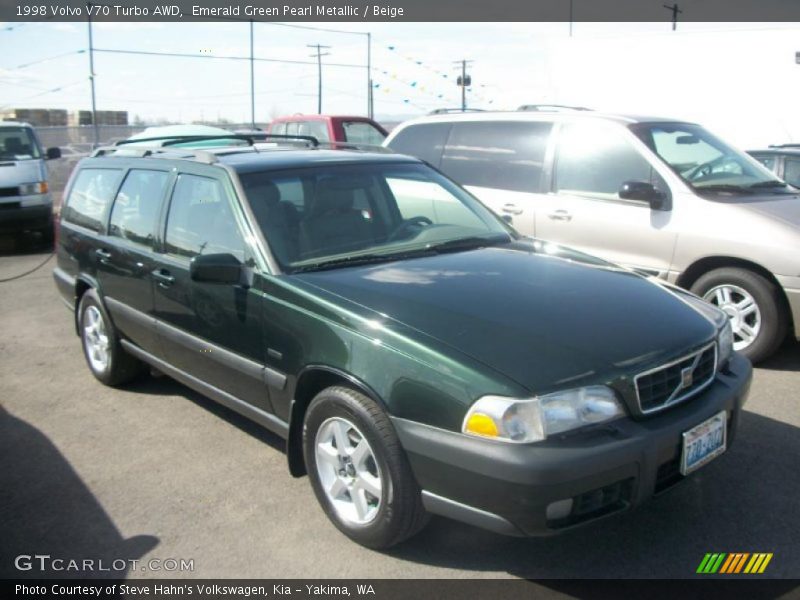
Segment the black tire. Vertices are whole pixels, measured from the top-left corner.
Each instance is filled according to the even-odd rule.
[[[118,386],[131,381],[143,372],[143,363],[126,352],[121,345],[115,328],[97,293],[94,289],[88,289],[83,293],[78,306],[78,314],[79,334],[81,338],[81,344],[87,365],[94,376],[103,383],[110,386]],[[90,358],[87,341],[88,335],[85,328],[90,310],[96,310],[102,319],[108,341],[107,362],[105,368],[98,368]]]
[[[313,399],[305,415],[303,430],[303,447],[305,462],[314,493],[328,517],[341,532],[359,544],[374,549],[386,549],[411,537],[426,525],[429,517],[422,504],[420,489],[413,475],[405,453],[387,416],[380,406],[368,397],[350,388],[337,386],[325,389]],[[323,424],[334,418],[343,419],[356,426],[354,433],[362,434],[369,444],[381,481],[381,496],[376,515],[367,524],[358,524],[348,521],[339,514],[324,490],[317,468],[316,449],[317,435]]]
[[[754,299],[761,317],[760,329],[753,342],[738,351],[755,363],[762,361],[772,355],[785,339],[788,329],[788,317],[780,290],[772,281],[757,273],[743,268],[727,267],[710,271],[701,276],[691,287],[691,291],[701,297],[715,288],[725,285],[732,285],[744,290]]]

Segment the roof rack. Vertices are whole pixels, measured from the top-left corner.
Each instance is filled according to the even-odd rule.
[[[483,109],[471,108],[438,108],[433,110],[428,113],[429,115],[448,114],[456,113],[473,112],[487,112]]]
[[[320,142],[318,147],[329,149],[354,150],[358,151],[384,153],[391,154],[395,153],[392,149],[384,146],[372,144],[366,144],[355,142],[349,142],[333,141],[331,142]]]
[[[119,153],[123,156],[144,157],[153,156],[157,154],[179,153],[192,155],[198,161],[208,164],[213,164],[219,161],[217,157],[212,153],[203,150],[157,146],[147,147],[143,146],[139,147],[133,147],[115,145],[100,147],[94,150],[90,156],[93,157],[101,157]]]
[[[800,143],[785,143],[783,144],[771,144],[770,143],[769,148],[800,148]]]
[[[197,160],[209,164],[218,163],[218,158],[214,153],[200,149],[176,147],[181,144],[195,142],[232,139],[245,141],[254,151],[258,151],[255,142],[260,140],[268,142],[272,139],[288,142],[293,145],[301,144],[305,147],[317,148],[321,144],[314,136],[265,134],[251,135],[231,134],[229,135],[177,135],[121,140],[112,145],[98,148],[92,153],[92,157],[106,156],[112,153],[122,153],[126,156],[133,156],[144,157],[167,153],[177,153],[181,152],[190,155]],[[144,142],[162,142],[160,146],[143,146],[133,145]]]
[[[518,107],[516,111],[527,112],[551,112],[574,111],[591,111],[592,109],[586,107],[551,104],[526,104]]]

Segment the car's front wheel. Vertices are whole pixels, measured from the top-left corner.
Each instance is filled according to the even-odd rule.
[[[427,516],[421,501],[420,491],[398,439],[386,414],[372,399],[350,388],[337,386],[325,389],[314,398],[306,412],[303,431],[303,444],[305,461],[315,495],[329,518],[339,530],[358,543],[374,549],[388,548],[410,537],[426,525]]]
[[[712,270],[700,277],[691,287],[691,291],[723,310],[729,316],[734,336],[734,349],[747,357],[754,363],[764,360],[774,353],[786,336],[788,324],[787,316],[778,287],[762,275],[746,269],[729,267]]]
[[[91,372],[98,380],[107,385],[114,386],[125,383],[133,379],[142,372],[143,364],[125,351],[120,344],[118,335],[96,291],[90,288],[81,297],[78,308],[80,334],[85,358]]]

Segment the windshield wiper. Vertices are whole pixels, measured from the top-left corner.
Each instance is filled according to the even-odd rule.
[[[758,182],[748,186],[750,189],[771,188],[783,188],[787,187],[787,184],[781,181],[777,180],[767,180],[769,181]]]
[[[432,255],[432,252],[426,248],[422,248],[418,250],[394,253],[374,253],[348,256],[326,260],[306,265],[299,266],[291,272],[298,273],[331,269],[342,267],[393,261]]]
[[[723,192],[744,193],[750,193],[752,192],[751,188],[732,184],[711,184],[707,185],[694,185],[694,188],[699,191]]]
[[[499,243],[503,243],[509,241],[507,236],[484,237],[478,236],[471,236],[473,237],[458,238],[427,245],[426,248],[438,253],[452,252],[480,248],[494,245]]]

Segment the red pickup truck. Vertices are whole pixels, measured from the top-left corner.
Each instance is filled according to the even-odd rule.
[[[380,146],[388,132],[376,122],[366,117],[355,116],[311,115],[302,115],[301,114],[276,118],[267,128],[267,133],[282,135],[303,135],[312,136],[321,142],[345,142]]]

